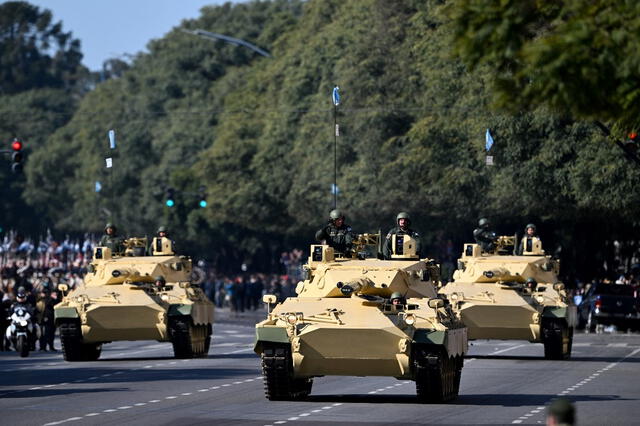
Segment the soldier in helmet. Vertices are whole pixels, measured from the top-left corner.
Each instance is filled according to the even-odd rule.
[[[115,225],[111,223],[106,223],[104,231],[105,232],[100,241],[98,246],[105,247],[109,247],[113,254],[118,254],[123,252],[124,250],[123,238],[118,236],[117,235],[117,229]]]
[[[155,284],[156,288],[161,289],[165,287],[166,283],[165,277],[161,275],[154,277],[154,286]]]
[[[473,231],[473,235],[475,240],[477,244],[479,244],[484,252],[492,252],[496,247],[495,243],[497,238],[496,233],[490,230],[490,221],[486,218],[481,218],[478,223],[478,227]]]
[[[169,232],[169,230],[167,226],[161,225],[157,230],[156,234],[158,238],[166,238],[170,239]],[[171,249],[174,253],[176,251],[175,247],[175,243],[172,239],[171,242]],[[148,252],[152,255],[154,251],[153,245],[151,242]]]
[[[534,278],[530,277],[526,280],[525,287],[531,292],[535,291],[537,287],[538,283],[537,282]]]
[[[395,292],[391,294],[390,299],[390,303],[393,305],[404,305],[406,304],[406,300],[402,293],[398,292]]]
[[[397,226],[391,229],[386,236],[386,240],[383,249],[383,254],[386,259],[390,259],[393,252],[392,245],[392,235],[408,235],[416,240],[416,252],[419,256],[421,252],[421,242],[419,233],[410,228],[411,222],[409,214],[406,212],[400,212],[396,218],[396,222]]]
[[[535,224],[531,223],[526,225],[524,232],[526,233],[522,239],[518,248],[518,254],[522,254],[526,251],[531,252],[532,250],[534,240],[539,238],[537,234],[537,228]]]
[[[354,238],[354,234],[351,227],[345,223],[345,216],[340,210],[335,209],[330,212],[330,218],[327,224],[323,228],[316,232],[316,240],[321,241],[325,240],[327,244],[335,249],[335,251],[345,255],[351,252]]]

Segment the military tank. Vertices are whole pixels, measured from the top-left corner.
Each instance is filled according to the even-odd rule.
[[[544,343],[544,358],[555,360],[568,359],[571,353],[574,328],[577,320],[576,307],[570,304],[562,282],[558,281],[559,261],[545,254],[540,241],[537,237],[526,239],[522,253],[518,254],[516,248],[517,236],[501,236],[496,238],[491,250],[485,253],[478,244],[465,244],[451,283],[447,284],[438,292],[448,299],[456,312],[468,328],[469,339],[527,340],[534,343]]]
[[[288,400],[304,398],[310,394],[314,377],[329,375],[348,376],[386,376],[415,381],[419,401],[430,403],[452,400],[458,393],[464,354],[467,350],[467,331],[463,323],[457,319],[449,306],[437,294],[434,284],[439,278],[439,265],[428,259],[419,259],[415,253],[416,241],[408,236],[393,236],[393,253],[391,261],[375,257],[382,251],[380,234],[361,234],[355,239],[353,256],[337,258],[332,246],[312,244],[310,257],[305,267],[307,278],[296,285],[297,297],[288,298],[271,309],[276,300],[275,295],[266,295],[263,299],[269,306],[268,318],[256,325],[255,352],[261,356],[266,398],[270,400]],[[390,296],[400,294],[392,303]]]
[[[146,256],[147,238],[130,238],[124,241],[125,250],[122,254],[114,255],[109,247],[96,247],[83,284],[68,292],[66,285],[60,286],[64,293],[62,301],[55,306],[55,322],[59,329],[63,353],[65,361],[90,361],[99,359],[103,343],[125,340],[153,340],[172,343],[175,357],[186,358],[206,356],[210,347],[213,319],[213,305],[199,287],[191,282],[192,261],[184,256],[178,256],[173,253],[172,242],[166,238],[154,238],[152,242],[152,255]]]

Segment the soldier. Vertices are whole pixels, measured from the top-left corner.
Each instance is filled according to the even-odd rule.
[[[58,302],[52,297],[50,288],[48,286],[43,288],[36,303],[38,324],[41,326],[40,349],[42,351],[46,351],[48,346],[51,351],[56,351],[54,344],[55,329],[54,318],[54,305]]]
[[[518,248],[518,254],[522,254],[526,251],[531,252],[533,245],[533,239],[540,239],[537,235],[537,229],[535,224],[530,223],[525,226],[525,234],[522,239]]]
[[[106,247],[110,248],[113,254],[118,254],[124,252],[123,238],[118,236],[117,235],[117,228],[111,223],[107,223],[105,226],[104,234],[99,242],[99,246]]]
[[[406,304],[406,300],[403,295],[399,292],[394,292],[393,294],[392,292],[390,299],[390,303],[393,305],[404,305]]]
[[[478,227],[473,231],[473,235],[475,240],[481,247],[484,252],[491,252],[496,248],[495,244],[497,236],[494,232],[490,230],[490,224],[489,220],[485,218],[481,218],[478,223]]]
[[[157,289],[161,289],[165,287],[166,283],[165,277],[161,275],[154,277],[154,285],[155,285]]]
[[[166,238],[170,239],[168,227],[167,227],[163,225],[158,228],[156,233],[158,238]],[[171,249],[174,253],[176,251],[175,247],[175,243],[172,239],[171,242]],[[153,244],[150,245],[148,252],[153,255],[154,249]]]
[[[330,212],[330,219],[327,225],[318,231],[317,231],[315,236],[317,241],[326,241],[327,244],[335,249],[335,251],[345,255],[351,252],[354,238],[354,234],[351,227],[345,223],[345,217],[339,209],[335,209]]]
[[[410,228],[411,223],[409,214],[405,212],[401,212],[397,215],[396,220],[397,226],[391,229],[386,236],[386,240],[383,249],[383,254],[386,259],[391,259],[391,255],[393,254],[392,243],[392,235],[408,235],[416,240],[416,252],[420,257],[421,249],[421,243],[419,233]]]

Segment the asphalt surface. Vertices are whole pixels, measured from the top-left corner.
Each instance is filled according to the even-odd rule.
[[[100,360],[95,362],[65,363],[60,352],[34,352],[27,358],[19,358],[15,352],[0,352],[0,425],[118,425],[125,424],[148,425],[289,425],[348,424],[545,424],[545,407],[554,397],[565,396],[576,404],[578,425],[624,425],[640,423],[640,334],[575,334],[573,358],[567,361],[545,361],[542,345],[518,341],[475,341],[465,361],[459,398],[452,403],[428,405],[416,403],[414,382],[378,377],[326,377],[316,378],[310,399],[299,402],[271,402],[265,399],[258,357],[252,351],[254,332],[250,321],[263,315],[247,314],[239,318],[224,314],[214,328],[214,340],[207,359],[173,360],[171,344],[154,342],[115,342],[105,346]]]

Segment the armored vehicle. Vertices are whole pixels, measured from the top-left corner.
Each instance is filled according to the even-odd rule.
[[[534,343],[543,343],[545,359],[568,359],[571,353],[573,330],[577,320],[576,307],[570,304],[563,284],[558,281],[559,261],[545,254],[537,237],[524,244],[522,253],[518,255],[516,249],[516,236],[502,236],[496,238],[491,251],[485,253],[478,244],[465,244],[462,255],[458,262],[458,268],[453,275],[454,281],[440,289],[439,293],[448,298],[456,312],[468,328],[469,339],[506,339],[527,340]]]
[[[66,293],[68,289],[63,286],[64,296],[62,301],[55,306],[55,322],[59,328],[64,358],[68,361],[85,361],[98,359],[103,344],[121,340],[153,340],[172,343],[175,357],[182,358],[206,356],[210,345],[213,319],[213,305],[199,287],[191,283],[192,263],[190,259],[174,254],[171,241],[166,238],[154,238],[152,242],[153,255],[146,256],[146,238],[130,238],[124,241],[125,251],[116,255],[107,247],[96,247],[83,284]]]
[[[285,400],[303,398],[310,394],[314,377],[329,375],[356,376],[386,376],[415,381],[418,398],[424,402],[440,402],[455,398],[458,393],[464,354],[467,350],[467,330],[437,293],[434,284],[439,278],[439,266],[428,259],[419,259],[415,252],[415,240],[408,236],[393,236],[393,253],[391,261],[367,255],[374,251],[381,252],[380,234],[361,234],[356,237],[354,253],[349,257],[336,257],[332,247],[325,245],[312,245],[310,257],[305,267],[308,277],[296,286],[297,297],[292,297],[276,305],[265,320],[256,325],[255,352],[261,356],[266,397],[271,400]],[[266,295],[263,300],[270,304],[276,301],[274,295]]]

